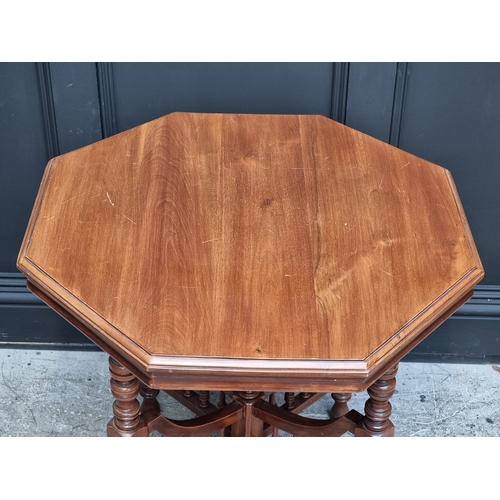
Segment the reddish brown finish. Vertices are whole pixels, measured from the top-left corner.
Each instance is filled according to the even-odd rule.
[[[255,419],[260,419],[273,426],[281,429],[292,434],[297,437],[338,437],[348,433],[355,434],[362,425],[363,421],[363,416],[354,410],[351,411],[339,418],[333,418],[322,420],[309,418],[289,412],[286,412],[282,409],[272,405],[265,401],[261,400],[255,403],[254,412]]]
[[[243,418],[234,424],[231,429],[231,437],[262,437],[264,430],[264,420],[255,417],[254,412],[254,405],[264,397],[263,393],[256,391],[241,391],[234,394],[233,398],[243,406]]]
[[[334,401],[333,405],[330,412],[330,416],[333,418],[339,418],[347,414],[349,410],[348,405],[349,400],[351,399],[352,395],[348,393],[332,393],[331,395]]]
[[[174,113],[55,159],[49,162],[19,256],[18,266],[27,276],[32,290],[108,352],[143,383],[152,389],[209,391],[349,393],[366,389],[464,302],[484,273],[450,174],[444,169],[321,116],[239,115]],[[369,423],[371,433],[385,433],[382,423]],[[202,391],[199,403],[208,404]],[[287,406],[296,407],[290,396]]]
[[[295,394],[292,392],[285,392],[284,396],[285,400],[285,408],[288,410],[290,410],[294,408],[295,398]]]
[[[233,423],[241,421],[243,417],[243,410],[240,404],[234,402],[214,411],[210,414],[183,421],[177,421],[166,418],[152,409],[144,414],[144,421],[150,433],[155,431],[166,437],[204,437],[218,431],[222,433],[224,429],[232,425]]]
[[[139,437],[144,437],[148,435],[148,430],[140,414],[140,404],[136,398],[139,394],[140,386],[139,382],[132,374],[116,361],[112,358],[109,358],[110,371],[111,375],[111,391],[115,399],[113,406],[113,412],[114,416],[108,425],[108,436],[116,437],[120,436]]]
[[[398,368],[397,364],[392,367],[376,382],[367,390],[370,397],[365,405],[365,415],[362,427],[356,430],[355,435],[360,436],[364,435],[375,436],[394,436],[394,427],[389,419],[392,409],[389,399],[393,395],[396,385],[396,380],[395,376]]]
[[[140,389],[139,393],[142,398],[142,403],[140,407],[142,415],[148,410],[152,410],[160,412],[160,406],[158,400],[157,402],[157,397],[160,391],[156,389],[152,389],[147,386],[143,384],[140,384]]]

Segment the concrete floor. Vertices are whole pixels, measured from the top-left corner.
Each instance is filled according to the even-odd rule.
[[[109,388],[107,355],[101,352],[49,351],[0,349],[0,436],[63,437],[106,436],[106,425],[112,414],[111,406],[113,401]],[[398,373],[396,393],[391,400],[393,408],[392,420],[398,437],[483,436],[498,437],[500,433],[500,372],[490,365],[410,363],[402,362]],[[193,415],[163,393],[160,400],[165,415],[174,418],[189,418]],[[305,411],[304,415],[326,419],[332,398],[326,396]],[[367,395],[363,393],[353,395],[350,407],[362,412]]]

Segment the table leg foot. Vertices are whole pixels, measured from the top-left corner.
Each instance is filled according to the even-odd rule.
[[[139,401],[136,399],[139,394],[140,386],[138,379],[133,375],[123,366],[110,356],[109,363],[111,378],[110,384],[112,393],[115,399],[113,406],[113,417],[107,427],[107,435],[111,437],[145,437],[149,435],[148,429],[141,418]]]
[[[365,405],[365,415],[363,419],[362,425],[355,430],[355,436],[372,436],[389,437],[394,435],[394,427],[389,418],[392,412],[392,408],[389,400],[394,393],[396,385],[396,375],[398,368],[398,363],[383,374],[372,386],[367,389],[368,395],[370,396]]]

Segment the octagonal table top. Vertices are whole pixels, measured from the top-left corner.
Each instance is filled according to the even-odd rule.
[[[18,268],[27,275],[31,288],[88,335],[150,379],[179,376],[179,385],[201,375],[212,382],[237,374],[242,382],[273,375],[282,380],[309,376],[313,388],[343,376],[363,384],[378,370],[405,354],[467,298],[484,272],[449,171],[322,116],[173,113],[49,161],[18,259]]]

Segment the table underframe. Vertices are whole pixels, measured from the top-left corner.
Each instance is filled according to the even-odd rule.
[[[195,417],[185,420],[174,420],[162,415],[160,405],[157,399],[161,389],[153,389],[142,383],[126,368],[110,356],[111,390],[114,397],[113,416],[107,427],[108,437],[146,437],[155,432],[166,437],[178,437],[185,436],[198,437],[216,434],[228,437],[251,437],[278,436],[278,429],[299,437],[311,437],[315,436],[336,437],[349,433],[357,437],[380,436],[388,437],[394,435],[394,426],[389,418],[392,410],[389,400],[393,395],[396,385],[397,363],[390,368],[373,384],[367,389],[369,397],[366,402],[364,416],[355,410],[349,410],[348,403],[351,393],[332,393],[333,404],[328,419],[315,419],[300,415],[303,410],[325,395],[325,393],[285,392],[285,403],[277,406],[275,393],[260,391],[218,391],[219,401],[217,405],[210,403],[210,391],[178,390],[162,389],[169,395],[194,413]]]

